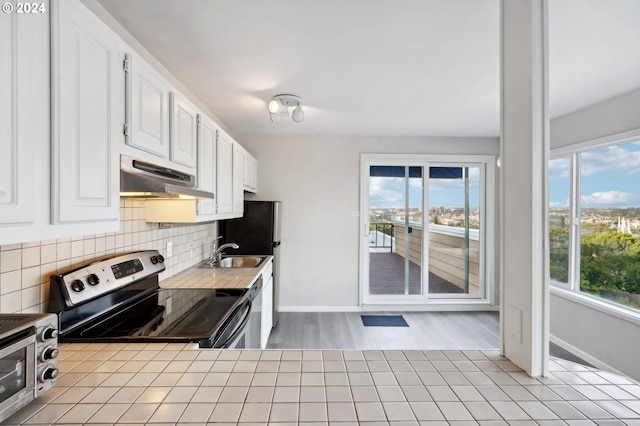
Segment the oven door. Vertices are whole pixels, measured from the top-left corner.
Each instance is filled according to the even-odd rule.
[[[251,317],[252,301],[247,300],[235,309],[223,327],[213,347],[217,348],[242,349],[247,348],[247,338],[246,334],[248,330],[248,325]]]
[[[35,329],[31,327],[29,329],[19,332],[0,341],[0,423],[34,399],[35,373],[35,348],[36,342]]]
[[[239,327],[235,336],[226,347],[234,349],[261,349],[261,319],[262,313],[261,311],[262,297],[261,292],[256,296],[250,304],[249,311],[243,327]]]

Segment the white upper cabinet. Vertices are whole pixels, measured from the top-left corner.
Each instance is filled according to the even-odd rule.
[[[217,168],[217,181],[216,202],[218,214],[231,214],[233,211],[233,194],[234,196],[233,185],[234,181],[233,162],[234,141],[224,132],[219,129],[217,141],[216,170]]]
[[[212,200],[198,200],[197,209],[197,215],[201,217],[211,217],[213,220],[216,212],[216,200],[217,196],[216,191],[216,142],[218,127],[212,120],[203,115],[198,115],[198,168],[197,181],[198,189],[214,193],[215,198]]]
[[[244,190],[249,192],[256,193],[257,191],[257,160],[250,153],[245,150],[244,155],[244,177],[243,182],[244,186]]]
[[[124,125],[125,143],[121,150],[123,154],[159,165],[194,174],[198,166],[197,125],[198,110],[178,92],[173,87],[163,76],[141,57],[134,53],[128,53],[124,64],[126,100],[126,120]]]
[[[125,141],[128,145],[152,154],[160,158],[169,159],[169,100],[170,86],[168,82],[143,59],[133,54],[127,54],[124,67],[126,82],[126,106]],[[147,158],[153,162],[153,157]]]
[[[196,109],[178,93],[170,92],[170,133],[171,141],[170,148],[171,160],[176,163],[181,164],[190,168],[196,169],[197,165],[197,117],[198,113]]]
[[[233,185],[232,183],[233,191],[232,199],[233,205],[232,212],[237,216],[242,216],[244,209],[244,171],[245,151],[243,147],[237,143],[234,143],[233,150]]]
[[[119,165],[117,148],[123,143],[124,99],[123,44],[116,34],[79,2],[57,1],[53,10],[52,53],[52,173],[53,180],[52,207],[52,223],[71,223],[115,221],[116,230],[119,218]]]
[[[0,17],[0,94],[0,189],[0,244],[6,243],[11,230],[4,226],[15,225],[21,227],[16,233],[25,238],[26,227],[33,226],[42,216],[48,224],[48,205],[49,115],[49,13],[33,14],[2,13]],[[46,212],[44,216],[39,212],[43,206]],[[44,9],[49,10],[48,2],[44,2]]]

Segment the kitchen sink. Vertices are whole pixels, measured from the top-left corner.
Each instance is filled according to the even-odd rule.
[[[200,267],[207,268],[254,268],[260,266],[266,257],[264,256],[230,256],[222,259],[219,263],[215,265],[211,265],[209,261],[204,262]]]

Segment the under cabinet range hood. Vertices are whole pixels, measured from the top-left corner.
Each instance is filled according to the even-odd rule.
[[[121,155],[120,180],[120,197],[126,197],[149,198],[182,198],[187,197],[201,199],[214,199],[214,193],[196,189],[196,179],[193,175],[133,158],[126,155]]]

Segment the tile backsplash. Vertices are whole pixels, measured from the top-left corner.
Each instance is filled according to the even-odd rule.
[[[53,274],[104,256],[146,249],[157,249],[166,259],[166,270],[160,276],[161,281],[197,263],[209,254],[209,247],[217,233],[216,223],[185,225],[174,224],[169,228],[162,228],[156,223],[146,223],[144,219],[144,201],[133,199],[121,199],[119,232],[75,237],[0,246],[0,313],[31,313],[46,312],[49,295],[49,276]],[[166,246],[169,241],[173,246],[173,254],[170,258],[166,256]]]

